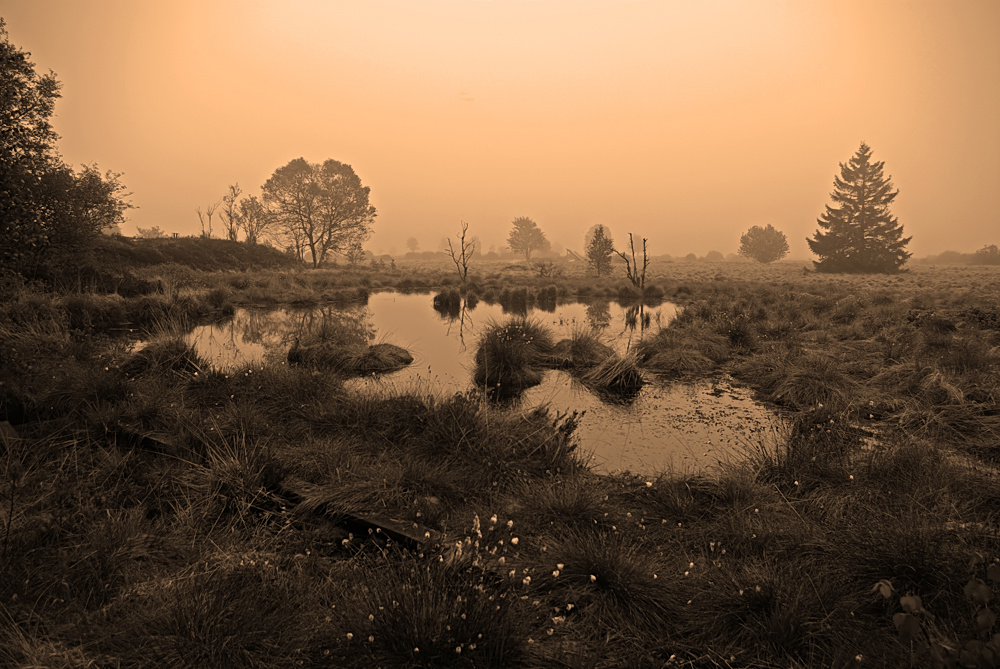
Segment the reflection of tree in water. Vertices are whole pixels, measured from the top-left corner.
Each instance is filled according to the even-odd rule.
[[[627,349],[631,349],[632,345],[642,340],[644,334],[647,329],[653,331],[652,326],[654,321],[653,314],[647,309],[645,305],[640,303],[627,308],[624,314],[624,323],[622,333],[627,335]],[[660,311],[656,310],[655,317],[656,330],[660,330]]]
[[[610,303],[607,301],[596,301],[587,305],[586,312],[586,317],[591,327],[598,330],[606,328],[611,323]]]
[[[467,325],[470,327],[474,327],[470,312],[474,309],[478,302],[477,298],[467,298],[461,302],[461,308],[456,312],[454,316],[448,319],[448,328],[446,332],[446,336],[450,336],[456,323],[458,324],[457,333],[461,346],[460,350],[464,352],[468,349],[464,339],[464,331]]]
[[[322,342],[345,346],[358,345],[366,345],[375,339],[376,331],[370,320],[367,305],[345,309],[330,307],[320,307],[299,312],[293,316],[292,328],[286,328],[287,338],[301,341]]]
[[[627,308],[624,318],[624,323],[626,328],[633,331],[638,327],[640,333],[651,326],[651,314],[645,310],[644,304],[639,304]]]
[[[265,334],[268,330],[268,326],[274,319],[264,317],[266,312],[259,310],[249,310],[239,314],[240,318],[241,340],[245,343],[250,344],[263,345]],[[277,334],[273,326],[271,334]]]

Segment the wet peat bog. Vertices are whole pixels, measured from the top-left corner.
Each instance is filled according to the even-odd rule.
[[[685,471],[701,470],[728,459],[738,458],[746,449],[769,448],[778,441],[785,425],[779,416],[753,400],[750,391],[722,378],[694,383],[666,382],[647,372],[649,382],[638,393],[627,398],[600,397],[564,370],[546,370],[540,384],[528,389],[507,405],[512,411],[546,405],[556,412],[581,412],[576,434],[583,452],[590,455],[592,467],[598,472],[627,471],[648,474],[666,470]],[[238,309],[230,321],[195,327],[186,337],[200,355],[222,370],[269,360],[282,361],[301,333],[337,329],[368,343],[389,343],[404,347],[414,356],[414,362],[399,371],[351,380],[347,383],[359,392],[390,394],[411,391],[447,396],[471,389],[476,341],[485,328],[508,317],[500,305],[480,303],[473,308],[435,311],[430,294],[386,293],[372,294],[367,304],[327,306],[304,309]],[[642,339],[669,325],[678,312],[670,302],[636,312],[613,302],[565,303],[549,310],[529,309],[526,316],[552,331],[555,341],[569,336],[575,331],[593,328],[617,353],[626,353]]]

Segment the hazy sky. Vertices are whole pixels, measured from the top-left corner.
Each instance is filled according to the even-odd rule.
[[[971,251],[1000,240],[1000,6],[998,0],[663,0],[141,0],[0,0],[12,43],[30,52],[39,71],[54,70],[64,87],[55,122],[65,160],[122,172],[135,204],[125,234],[141,225],[189,235],[200,230],[195,209],[219,199],[233,181],[254,194],[273,171],[298,156],[317,163],[330,157],[352,165],[370,191],[379,213],[368,249],[402,254],[408,237],[417,236],[423,250],[433,250],[465,220],[486,245],[503,245],[513,217],[533,217],[557,247],[582,248],[585,231],[595,223],[607,224],[619,243],[629,230],[649,238],[652,253],[733,252],[748,226],[771,223],[788,234],[793,257],[809,257],[804,238],[814,233],[838,169],[865,140],[901,192],[893,206],[917,256],[948,249]]]

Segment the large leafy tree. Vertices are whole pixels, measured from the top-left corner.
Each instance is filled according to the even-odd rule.
[[[814,263],[817,271],[832,272],[887,273],[897,272],[911,255],[904,250],[911,238],[902,236],[903,228],[889,210],[899,190],[893,190],[891,178],[883,175],[883,161],[872,162],[872,149],[864,142],[846,165],[840,163],[840,175],[835,177],[832,198],[834,205],[826,205],[826,212],[817,220],[820,228],[812,239],[807,239],[810,249],[821,258]]]
[[[769,263],[781,259],[787,255],[789,248],[785,234],[769,224],[765,227],[753,226],[740,238],[739,255],[750,258],[762,263]]]
[[[591,228],[585,239],[585,252],[588,263],[598,277],[610,270],[613,255],[615,250],[613,240],[604,225],[598,224]]]
[[[369,201],[370,188],[364,187],[351,166],[331,159],[321,164],[311,164],[301,157],[277,169],[262,187],[262,202],[301,259],[307,252],[314,266],[319,266],[333,252],[342,253],[361,244],[368,235],[377,213]]]
[[[10,43],[4,20],[0,17],[0,267],[27,275],[44,276],[56,269],[63,271],[81,260],[86,246],[101,230],[114,228],[124,220],[124,212],[129,206],[123,199],[119,175],[109,172],[102,175],[95,166],[87,166],[76,172],[62,161],[55,147],[58,137],[50,123],[56,101],[60,96],[58,82],[53,72],[40,76],[29,59],[30,55]]]
[[[508,247],[515,253],[523,254],[526,261],[530,260],[532,252],[536,250],[545,250],[550,247],[550,243],[537,225],[532,219],[525,217],[518,217],[513,220],[512,227],[508,237]]]

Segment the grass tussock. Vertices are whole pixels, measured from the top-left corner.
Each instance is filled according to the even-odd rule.
[[[572,369],[592,367],[602,362],[614,353],[613,349],[602,341],[599,332],[592,328],[576,327],[572,330],[569,338],[561,340],[552,347],[551,356],[551,365],[560,368],[568,368]]]
[[[640,367],[638,359],[634,352],[623,356],[615,355],[609,356],[595,366],[586,370],[580,377],[582,382],[599,393],[621,397],[633,396],[645,385],[646,381]]]
[[[333,371],[349,375],[364,375],[396,371],[412,363],[414,358],[406,349],[392,344],[380,343],[360,348],[352,346],[348,347],[341,347],[328,343],[320,343],[309,345],[295,343],[287,354],[287,361],[292,364]]]
[[[547,355],[551,354],[554,345],[549,331],[541,323],[518,317],[512,317],[505,321],[488,325],[478,340],[475,358],[474,381],[478,384],[505,394],[514,393],[541,382],[542,372],[539,368],[545,364]]]
[[[389,555],[372,559],[357,570],[358,586],[338,605],[337,623],[343,632],[349,666],[499,667],[522,666],[528,654],[529,623],[520,612],[518,591],[512,579],[504,578],[484,570],[477,556],[459,561],[424,561],[405,555]],[[465,551],[474,555],[483,548],[470,542]]]
[[[194,347],[187,343],[182,336],[168,332],[155,337],[144,346],[130,355],[121,365],[121,370],[126,374],[134,376],[150,373],[180,373],[194,375],[207,369],[207,365],[199,356]]]

